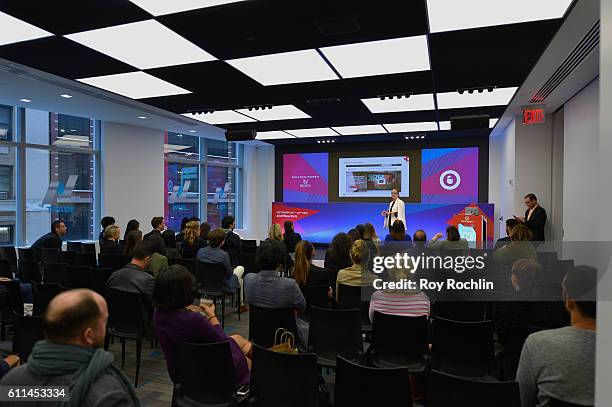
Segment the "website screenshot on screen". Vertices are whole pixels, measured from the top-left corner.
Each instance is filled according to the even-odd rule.
[[[403,197],[409,197],[409,161],[407,157],[398,156],[396,157],[373,157],[339,158],[339,197],[388,197],[393,189],[397,189]]]

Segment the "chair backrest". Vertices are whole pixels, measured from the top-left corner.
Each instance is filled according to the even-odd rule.
[[[18,248],[18,256],[19,260],[30,261],[32,261],[36,260],[35,256],[34,251],[32,248]]]
[[[67,282],[67,275],[66,264],[62,263],[45,263],[44,268],[44,274],[43,279],[44,283],[51,283],[58,284]]]
[[[19,277],[22,282],[42,282],[42,277],[38,262],[34,260],[23,260],[19,259]]]
[[[437,300],[432,305],[431,315],[434,316],[446,319],[458,321],[471,322],[483,321],[485,318],[485,303],[480,301],[465,300],[463,301],[457,301]]]
[[[67,251],[78,252],[82,251],[81,250],[81,242],[75,241],[68,241],[67,244]]]
[[[550,398],[549,401],[549,407],[593,407],[592,405],[590,406],[580,405],[563,401],[556,399]]]
[[[8,295],[8,299],[7,304],[3,307],[2,311],[9,315],[15,314],[22,315],[24,314],[24,303],[21,291],[20,282],[16,280],[12,280],[8,281],[0,281],[0,286],[4,286],[7,291]]]
[[[409,372],[406,367],[388,368],[380,369],[361,366],[338,356],[336,364],[335,407],[374,406],[397,406],[408,407],[412,406],[412,400],[409,382]]]
[[[117,254],[99,254],[98,257],[99,267],[102,268],[110,269],[114,271],[118,270],[124,267],[130,261],[124,256]]]
[[[306,300],[307,306],[307,310],[311,310],[311,307],[326,308],[330,308],[330,300],[328,294],[329,286],[326,285],[322,286],[305,286],[300,288]]]
[[[173,258],[174,264],[180,265],[186,268],[193,276],[197,278],[198,263],[198,259],[196,258],[180,258],[176,257],[178,258]]]
[[[77,261],[77,252],[69,250],[65,251],[62,251],[61,253],[63,260],[64,263],[75,266]]]
[[[432,370],[429,377],[427,395],[427,407],[434,407],[460,406],[481,407],[488,407],[492,406],[501,407],[521,407],[518,383],[513,381],[507,382],[498,382],[471,380],[467,378],[455,376],[438,371]]]
[[[236,388],[234,367],[229,342],[207,343],[188,343],[182,342],[178,344],[176,358],[176,383],[181,385],[183,395],[196,402],[208,405],[226,403],[235,399],[235,392]],[[202,381],[202,372],[207,372],[206,379]]]
[[[86,267],[97,267],[97,260],[95,251],[93,252],[85,252],[77,253],[76,256],[76,264],[77,266]]]
[[[316,355],[308,353],[296,354],[290,354],[274,352],[254,344],[253,349],[253,360],[251,375],[251,385],[250,389],[251,397],[255,406],[268,407],[318,407],[318,392],[319,376]]]
[[[252,273],[256,273],[260,270],[256,258],[256,254],[247,252],[243,250],[240,254],[239,264],[243,266],[245,270],[244,274]]]
[[[51,284],[47,283],[43,284],[39,283],[32,283],[33,299],[33,315],[38,316],[42,316],[44,313],[49,303],[55,296],[64,291],[59,284]]]
[[[258,307],[249,304],[249,339],[261,346],[268,348],[274,345],[274,337],[278,328],[283,328],[293,333],[297,342],[297,331],[295,317],[295,310],[291,308],[275,309]]]
[[[343,284],[338,284],[338,290],[337,297],[338,299],[337,304],[338,308],[343,309],[359,309],[361,305],[362,299],[362,289],[365,289],[367,287],[357,286],[351,286]]]
[[[12,344],[12,351],[20,356],[20,357],[24,363],[29,356],[35,343],[40,340],[44,339],[44,336],[42,328],[42,316],[25,316],[16,314],[14,318],[14,332]]]
[[[312,307],[310,315],[309,340],[308,341],[309,350],[324,358],[334,360],[336,355],[340,355],[350,360],[359,360],[363,352],[363,347],[361,333],[360,311],[356,309],[352,310],[335,310]]]
[[[456,321],[433,317],[431,324],[431,340],[432,344],[431,363],[432,368],[451,374],[468,377],[481,377],[492,373],[494,360],[493,337],[493,329],[491,321],[471,322]]]
[[[451,249],[441,248],[440,251],[440,256],[445,257],[451,257],[455,258],[456,257],[460,257],[464,256],[464,252],[463,249]]]
[[[148,313],[145,309],[145,305],[140,293],[124,291],[110,288],[107,291],[107,297],[109,314],[108,325],[109,329],[116,332],[126,334],[144,334],[146,322],[149,318]]]
[[[220,293],[224,292],[225,280],[225,266],[221,263],[209,263],[200,261],[198,264],[197,274],[196,279],[200,287],[207,293]]]
[[[95,243],[87,243],[81,242],[80,247],[80,252],[83,253],[91,253],[96,254],[96,247]]]
[[[428,351],[428,320],[427,316],[420,316],[416,317],[385,314],[375,311],[373,319],[372,338],[371,342],[373,347],[379,355],[383,356],[388,355],[395,355],[414,360],[422,360]]]
[[[257,241],[253,239],[241,239],[241,245],[244,249],[245,246],[257,246]]]
[[[0,259],[0,277],[8,278],[11,279],[14,277],[12,268],[9,261],[5,259]]]
[[[17,272],[17,253],[14,246],[0,246],[0,259],[8,261],[11,272],[14,274]]]
[[[93,281],[92,270],[90,267],[82,266],[72,266],[66,265],[67,281],[67,285],[72,288],[91,288],[93,285]]]
[[[107,282],[110,277],[114,271],[112,269],[106,268],[92,269],[90,268],[92,276],[92,287],[94,291],[95,291],[104,297],[106,297],[107,291]]]
[[[257,250],[257,246],[255,245],[243,245],[241,249],[241,254],[243,253],[252,254],[256,254]]]
[[[64,261],[63,257],[62,256],[61,250],[56,248],[42,248],[42,260],[43,262],[60,263]]]

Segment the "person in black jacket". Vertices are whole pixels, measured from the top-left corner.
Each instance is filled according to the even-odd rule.
[[[104,233],[107,227],[115,224],[115,218],[111,216],[106,216],[102,218],[100,222],[101,226],[101,231],[99,235],[99,241],[101,245],[104,240],[105,240]]]
[[[120,237],[120,228],[114,224],[106,227],[104,231],[104,239],[100,241],[100,254],[122,255],[123,249],[122,245],[118,241]]]
[[[47,248],[55,248],[61,250],[62,248],[62,238],[67,232],[67,228],[63,220],[54,220],[51,225],[51,232],[41,237],[32,244],[31,246],[35,259],[42,260],[42,249]]]
[[[311,286],[329,286],[329,292],[331,298],[331,288],[328,275],[325,269],[319,267],[312,264],[315,252],[314,247],[310,241],[302,240],[296,245],[295,254],[295,259],[293,277],[300,287]]]
[[[302,240],[301,235],[295,232],[293,223],[290,221],[284,221],[284,232],[283,239],[289,253],[295,253],[297,243]]]
[[[222,227],[226,233],[226,237],[221,249],[227,252],[230,256],[230,261],[233,269],[239,265],[241,249],[241,240],[239,236],[235,233],[233,231],[235,227],[235,218],[232,216],[225,216],[222,220]]]
[[[534,193],[529,193],[524,198],[524,202],[527,207],[524,217],[514,217],[526,225],[531,231],[533,236],[532,241],[541,242],[545,241],[545,237],[544,230],[547,217],[546,211],[538,204],[537,198]]]
[[[182,243],[184,239],[184,234],[187,223],[191,220],[187,217],[183,217],[181,221],[181,224],[180,231],[176,236],[175,241],[176,239],[176,243]]]
[[[166,246],[161,234],[165,229],[164,217],[152,217],[151,223],[153,230],[150,232],[144,235],[143,240],[148,241],[154,251],[164,256],[168,255],[167,254]]]

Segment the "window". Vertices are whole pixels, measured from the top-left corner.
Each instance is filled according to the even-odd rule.
[[[213,228],[221,227],[221,220],[227,215],[235,216],[236,208],[235,168],[209,165],[207,175],[207,220]]]
[[[2,105],[0,105],[0,141],[12,141],[12,115],[13,111],[11,107]]]

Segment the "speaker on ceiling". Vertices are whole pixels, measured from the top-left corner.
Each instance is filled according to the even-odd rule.
[[[226,130],[225,135],[227,141],[247,141],[254,140],[256,136],[256,132],[255,129],[245,129],[241,130]]]
[[[451,130],[464,130],[485,128],[489,128],[489,115],[481,115],[479,116],[469,116],[451,117]]]

